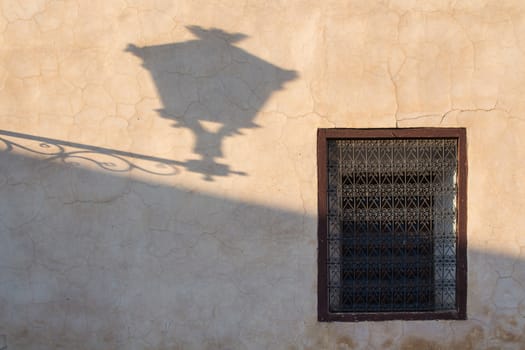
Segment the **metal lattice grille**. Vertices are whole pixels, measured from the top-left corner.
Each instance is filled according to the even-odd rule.
[[[328,269],[329,307],[331,312],[377,312],[453,310],[456,306],[456,255],[457,139],[385,139],[363,140],[328,140]]]

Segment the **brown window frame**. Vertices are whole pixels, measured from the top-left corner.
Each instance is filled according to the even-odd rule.
[[[467,298],[467,211],[467,144],[465,128],[417,128],[361,129],[331,128],[329,129],[318,129],[317,142],[318,174],[318,320],[322,322],[337,321],[349,322],[362,321],[407,320],[463,320],[467,318],[466,312]],[[328,139],[395,139],[397,138],[422,139],[445,138],[453,138],[458,140],[457,209],[456,233],[456,309],[452,311],[391,312],[336,313],[330,312],[328,302],[327,239],[327,150]]]

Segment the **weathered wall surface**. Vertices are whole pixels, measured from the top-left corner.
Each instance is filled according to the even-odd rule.
[[[12,349],[412,349],[525,348],[525,162],[525,4],[522,0],[466,1],[272,1],[0,0],[0,345]],[[467,127],[469,167],[468,194],[468,321],[321,323],[316,322],[317,232],[316,128],[323,127],[390,127],[454,126]]]

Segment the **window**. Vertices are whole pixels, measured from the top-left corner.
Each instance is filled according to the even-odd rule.
[[[410,319],[466,319],[466,131],[460,128],[418,128],[414,129],[319,129],[318,134],[319,215],[318,300],[319,321],[344,321]]]

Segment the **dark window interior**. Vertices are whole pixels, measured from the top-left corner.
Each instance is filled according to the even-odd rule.
[[[324,185],[324,196],[320,190],[320,201],[326,201],[326,206],[320,205],[320,250],[320,272],[320,316],[320,320],[348,320],[369,319],[366,315],[374,315],[376,319],[412,318],[464,318],[464,287],[465,271],[457,271],[458,260],[463,261],[464,246],[458,247],[458,189],[459,137],[419,137],[373,138],[374,130],[368,130],[369,137],[348,137],[320,138],[324,146],[324,174],[320,173],[320,188]]]

